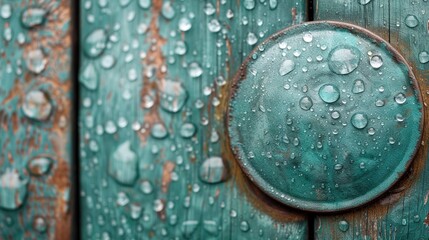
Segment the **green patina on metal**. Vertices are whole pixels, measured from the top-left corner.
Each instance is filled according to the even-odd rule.
[[[386,41],[356,26],[331,22],[313,22],[289,28],[276,34],[261,44],[250,54],[237,75],[229,107],[229,135],[234,152],[245,172],[266,193],[285,204],[305,210],[327,212],[347,209],[369,202],[387,190],[401,177],[412,160],[420,144],[423,119],[422,101],[416,80],[405,61]]]
[[[285,27],[305,20],[305,1],[261,1],[257,0],[235,1],[199,1],[179,0],[171,1],[123,0],[117,1],[81,0],[81,59],[80,80],[81,100],[79,122],[80,126],[81,222],[83,239],[271,239],[279,238],[304,239],[307,235],[307,217],[285,210],[277,209],[260,200],[252,204],[248,185],[244,183],[244,177],[228,151],[223,119],[232,77],[242,63],[242,58],[247,55],[258,41]]]
[[[70,1],[49,1],[3,0],[0,4],[0,144],[2,150],[0,154],[0,239],[71,239],[71,213],[70,209],[71,175],[71,100],[72,96],[70,72],[71,68]]]

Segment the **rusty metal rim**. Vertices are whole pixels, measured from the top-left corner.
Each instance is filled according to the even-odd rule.
[[[232,79],[231,90],[228,97],[228,101],[225,118],[227,136],[230,140],[231,127],[230,122],[232,118],[231,113],[231,103],[234,98],[241,81],[245,79],[248,64],[252,59],[252,55],[258,52],[258,47],[285,35],[290,31],[312,25],[324,25],[336,27],[350,31],[351,33],[359,35],[371,40],[375,40],[377,45],[385,44],[384,49],[392,54],[392,58],[398,62],[405,65],[408,71],[408,76],[411,80],[414,94],[421,106],[421,115],[419,127],[420,134],[413,152],[404,165],[403,160],[387,179],[377,186],[381,186],[386,182],[387,187],[383,187],[381,190],[377,187],[358,197],[353,199],[335,203],[319,203],[315,201],[301,200],[282,192],[289,200],[284,199],[261,186],[268,186],[276,190],[259,175],[253,176],[243,162],[245,158],[241,158],[239,152],[234,147],[230,145],[234,157],[243,171],[252,182],[265,193],[279,202],[287,206],[310,212],[325,213],[344,211],[357,208],[369,203],[380,197],[395,185],[403,176],[416,156],[419,149],[420,143],[422,141],[425,116],[425,111],[423,105],[423,99],[419,84],[413,72],[413,69],[399,51],[394,48],[391,44],[379,36],[364,28],[353,24],[335,21],[311,21],[285,28],[272,35],[256,46],[248,55],[243,62],[238,71]],[[403,165],[403,168],[397,169]]]

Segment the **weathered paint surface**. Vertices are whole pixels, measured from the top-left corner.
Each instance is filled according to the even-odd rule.
[[[224,127],[224,116],[232,78],[241,64],[244,57],[250,52],[257,42],[290,25],[305,20],[306,1],[248,1],[180,1],[133,1],[125,0],[115,1],[81,0],[81,56],[80,87],[81,91],[79,124],[80,128],[80,186],[82,239],[158,239],[162,238],[221,239],[304,239],[307,235],[307,219],[305,215],[280,207],[250,184],[232,157]]]
[[[1,0],[0,5],[0,144],[2,150],[0,154],[0,239],[69,239],[71,235],[71,214],[70,207],[71,173],[71,112],[72,84],[70,76],[71,64],[70,1],[46,1],[13,0]]]
[[[429,51],[428,34],[428,16],[429,2],[425,1],[380,0],[364,1],[358,1],[340,0],[336,1],[326,0],[318,0],[315,4],[315,20],[335,20],[353,23],[367,28],[380,35],[398,49],[411,65],[420,85],[426,112],[426,119],[421,146],[409,170],[405,173],[405,177],[391,190],[376,201],[364,207],[338,215],[320,216],[315,221],[316,239],[428,239],[429,235],[429,170],[427,144],[429,134],[427,130],[428,117],[427,104],[429,93],[429,84],[428,75],[429,65],[426,52]]]

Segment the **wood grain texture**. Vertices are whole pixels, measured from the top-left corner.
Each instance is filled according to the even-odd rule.
[[[49,1],[21,0],[0,0],[0,80],[0,145],[2,150],[0,154],[0,239],[71,239],[71,213],[70,209],[71,189],[71,119],[72,103],[71,58],[71,10],[70,1],[53,0]]]
[[[82,239],[183,239],[304,239],[307,235],[307,216],[278,206],[251,185],[232,157],[224,127],[224,116],[232,77],[239,68],[243,59],[252,49],[253,36],[261,40],[291,24],[302,22],[306,17],[306,4],[303,0],[285,1],[257,1],[218,0],[214,1],[153,1],[147,6],[147,1],[112,1],[82,0],[81,19],[81,71],[80,75],[81,109],[79,120],[80,129],[81,203]],[[207,169],[203,166],[210,157],[221,157],[225,168],[213,165]],[[221,182],[208,184],[201,179],[201,168],[213,174],[209,181],[221,180]],[[184,127],[183,123],[192,123],[196,128],[196,134]],[[94,43],[93,38],[99,39],[99,54]],[[180,102],[187,95],[183,108]],[[101,28],[100,36],[93,32]],[[104,40],[102,31],[106,33],[108,40]],[[186,54],[182,45],[183,41],[186,46]],[[190,20],[191,28],[185,23]]]
[[[315,220],[316,239],[429,239],[429,181],[428,177],[429,171],[427,142],[429,138],[428,127],[428,114],[427,103],[429,95],[429,85],[428,74],[429,64],[420,61],[418,56],[421,52],[429,50],[428,36],[429,2],[425,1],[397,0],[373,0],[366,5],[359,4],[357,0],[317,0],[315,4],[315,20],[334,20],[352,23],[368,28],[390,42],[406,58],[419,82],[425,105],[426,119],[421,147],[410,168],[398,184],[377,200],[361,208],[339,214],[320,216]],[[410,14],[418,18],[419,24],[415,27],[407,26],[406,19]],[[345,220],[348,224],[348,230],[344,228]],[[339,228],[342,224],[343,231]]]

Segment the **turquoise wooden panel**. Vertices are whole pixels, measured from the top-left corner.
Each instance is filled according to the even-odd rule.
[[[72,160],[71,155],[72,100],[71,61],[71,10],[70,1],[53,0],[47,1],[19,0],[0,0],[0,145],[2,150],[0,154],[0,239],[71,239],[71,212],[70,208]]]
[[[428,177],[429,171],[427,142],[429,137],[428,132],[428,119],[427,103],[429,95],[429,81],[428,77],[429,63],[428,53],[429,49],[428,36],[429,2],[425,1],[379,0],[358,0],[354,1],[344,0],[331,1],[327,0],[318,0],[315,4],[315,20],[335,20],[349,22],[363,26],[375,32],[387,40],[401,52],[413,68],[415,74],[419,81],[426,109],[426,122],[420,149],[405,177],[391,190],[376,201],[362,208],[341,214],[326,216],[321,215],[315,221],[316,239],[429,239],[429,181]]]
[[[95,0],[81,0],[81,62],[79,79],[81,92],[79,124],[80,128],[80,172],[81,226],[83,239],[184,239],[304,239],[307,235],[307,216],[279,206],[251,185],[232,157],[224,126],[224,116],[232,78],[246,56],[258,42],[281,29],[306,20],[306,2],[301,0],[286,1],[260,0],[175,1],[121,0],[117,1]]]

